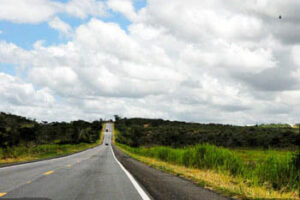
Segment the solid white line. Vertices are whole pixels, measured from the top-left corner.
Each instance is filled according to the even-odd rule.
[[[121,168],[125,173],[128,177],[142,198],[144,200],[150,200],[149,196],[146,193],[141,187],[130,173],[130,172],[127,171],[124,166],[120,163],[116,157],[112,148],[112,147],[111,145],[111,150],[114,158],[118,164],[119,164]]]

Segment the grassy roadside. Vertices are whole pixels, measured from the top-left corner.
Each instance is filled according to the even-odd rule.
[[[206,167],[202,168],[187,164],[188,165],[181,164],[183,156],[182,155],[182,150],[163,149],[165,147],[157,147],[152,149],[152,151],[146,148],[133,148],[114,142],[116,146],[122,150],[122,151],[135,159],[153,167],[172,174],[186,178],[194,182],[200,186],[219,192],[226,196],[233,197],[237,199],[300,199],[299,192],[297,189],[291,189],[287,190],[284,186],[280,189],[275,189],[268,184],[253,184],[253,180],[248,179],[237,175],[232,175],[230,172],[230,167],[234,165],[234,160],[238,164],[243,161],[248,164],[257,161],[262,161],[266,160],[274,162],[275,166],[280,169],[279,163],[276,161],[284,161],[284,158],[289,157],[290,152],[284,151],[276,152],[278,151],[270,151],[262,152],[258,150],[234,150],[233,153],[240,157],[240,160],[233,159],[228,165],[223,167],[229,167],[229,173],[228,171],[224,173],[224,168],[217,166],[217,168],[210,168]],[[268,174],[271,169],[261,167],[259,170],[266,170],[260,172]],[[119,135],[119,130],[114,130],[114,139]],[[230,160],[233,155],[228,152],[227,156]],[[226,150],[218,153],[223,153],[222,157],[226,154]],[[188,157],[188,162],[194,160]],[[273,160],[274,156],[280,160]],[[215,159],[208,161],[213,163]],[[282,163],[283,167],[287,163]],[[250,170],[249,175],[253,174]],[[275,171],[276,175],[279,171]],[[285,174],[283,174],[284,179]]]
[[[47,159],[66,155],[82,151],[99,145],[102,144],[104,135],[104,125],[100,133],[100,139],[93,143],[68,144],[49,144],[30,146],[19,146],[6,149],[0,149],[0,166],[2,165],[15,163],[19,163],[38,160]]]
[[[232,151],[244,161],[247,162],[256,162],[263,161],[267,158],[273,154],[276,154],[276,157],[280,159],[284,158],[285,157],[292,152],[296,152],[295,151],[291,151],[284,149],[271,150],[269,149],[266,150],[262,149],[257,149],[237,148],[235,149],[231,149],[231,151]]]
[[[219,173],[214,170],[204,169],[199,169],[173,164],[166,162],[157,159],[139,155],[131,152],[124,145],[116,143],[116,146],[122,150],[122,151],[130,156],[135,159],[153,167],[162,170],[162,171],[186,178],[194,182],[198,185],[218,192],[226,196],[232,197],[238,199],[300,199],[298,191],[285,192],[278,190],[271,189],[267,186],[248,185],[250,183],[239,177],[234,177],[228,174]]]

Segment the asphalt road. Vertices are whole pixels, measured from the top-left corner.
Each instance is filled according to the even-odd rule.
[[[106,124],[106,128],[109,132],[105,132],[103,145],[72,155],[55,159],[36,162],[0,168],[0,199],[36,199],[34,200],[66,199],[70,200],[75,199],[82,199],[121,200],[141,200],[150,199],[149,195],[145,191],[135,180],[131,175],[119,162],[115,157],[111,147],[112,129],[112,124]],[[106,142],[110,145],[105,145]]]
[[[78,153],[64,157],[24,164],[4,167],[0,168],[0,199],[21,200],[27,200],[31,199],[36,200],[56,200],[64,199],[71,200],[75,199],[94,200],[98,199],[103,200],[148,200],[152,199],[161,200],[225,200],[227,199],[211,191],[202,188],[187,180],[159,171],[131,158],[118,149],[111,146],[112,136],[112,124],[106,124],[106,128],[109,132],[105,132],[103,144],[97,147]]]

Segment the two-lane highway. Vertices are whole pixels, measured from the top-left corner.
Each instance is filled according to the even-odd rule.
[[[105,132],[103,145],[72,155],[55,159],[1,168],[0,169],[0,199],[69,199],[90,199],[113,200],[126,199],[131,200],[150,199],[144,189],[140,186],[126,169],[119,162],[116,158],[111,148],[112,134],[112,124],[106,124],[104,128],[109,130]]]

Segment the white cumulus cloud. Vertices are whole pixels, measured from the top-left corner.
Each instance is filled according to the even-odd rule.
[[[72,33],[72,27],[68,24],[63,21],[58,17],[56,17],[50,21],[48,22],[50,23],[48,23],[50,27],[58,31],[61,35],[62,36],[70,37]]]
[[[65,6],[65,10],[68,14],[81,18],[85,18],[89,15],[94,16],[101,16],[106,15],[106,6],[104,2],[103,1],[95,0],[84,0],[86,1],[78,0],[70,0]]]
[[[131,21],[136,20],[137,16],[135,9],[133,5],[133,0],[108,0],[107,4],[109,8],[116,12],[120,12],[121,13],[125,16]]]
[[[0,20],[5,20],[14,22],[19,23],[29,22],[30,23],[39,23],[43,21],[46,21],[55,14],[63,9],[63,5],[60,3],[52,1],[46,0],[20,0],[16,1],[8,0],[0,0]]]
[[[72,36],[67,43],[45,46],[42,41],[36,42],[31,50],[22,49],[15,44],[4,41],[0,42],[0,63],[15,64],[24,76],[10,77],[31,85],[33,89],[23,89],[29,94],[39,96],[35,86],[50,95],[56,97],[50,105],[43,103],[44,106],[53,106],[46,116],[41,114],[44,109],[40,105],[34,115],[42,119],[57,120],[56,115],[60,119],[71,120],[75,118],[91,119],[101,117],[109,117],[115,114],[130,117],[156,117],[203,122],[218,122],[240,124],[253,124],[259,122],[282,122],[295,123],[299,120],[300,62],[298,56],[300,39],[296,31],[300,25],[300,15],[296,12],[289,13],[300,6],[294,1],[255,1],[189,0],[175,0],[171,1],[148,0],[145,8],[135,12],[132,1],[109,0],[106,5],[101,2],[89,0],[86,5],[74,0],[64,4],[67,13],[82,18],[92,15],[91,19],[73,30],[57,17],[51,16],[49,25],[63,34]],[[96,18],[104,14],[105,6],[112,10],[121,13],[132,22],[124,31],[119,24]],[[34,107],[17,106],[16,101],[23,105],[30,104],[25,98],[17,98],[5,90],[0,95],[0,99],[10,105],[11,109],[25,114]],[[10,80],[6,78],[2,84],[10,85]],[[283,15],[282,20],[278,19],[278,15]]]
[[[80,18],[85,18],[89,16],[101,16],[106,15],[106,6],[103,1],[95,0],[87,0],[83,1],[79,0],[71,0],[65,3],[62,3],[58,1],[46,0],[20,0],[16,1],[8,0],[0,0],[0,20],[4,20],[9,21],[16,23],[39,23],[51,20],[55,16],[60,13],[66,13],[72,16]]]

